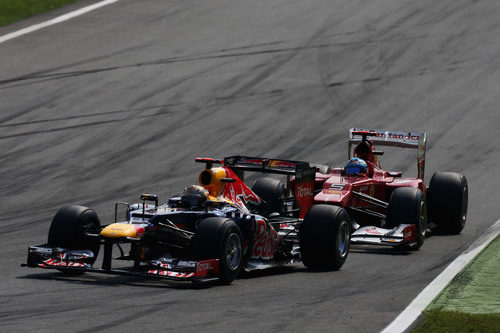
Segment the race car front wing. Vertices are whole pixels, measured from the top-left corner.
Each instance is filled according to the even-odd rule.
[[[99,268],[92,265],[95,260],[93,251],[87,250],[72,250],[56,247],[51,247],[46,244],[36,246],[31,246],[28,250],[28,254],[27,263],[21,266],[49,269],[55,269],[67,272],[76,272],[80,271],[87,272],[121,275],[130,275],[181,281],[204,282],[218,279],[217,275],[219,270],[219,259],[212,259],[200,261],[190,261],[164,257],[156,260],[149,261],[144,265],[130,269],[126,268],[115,269],[109,268]]]
[[[418,231],[415,225],[411,224],[402,224],[392,229],[387,229],[371,226],[362,227],[353,232],[351,236],[351,242],[361,244],[387,245],[388,246],[411,245],[418,243]]]

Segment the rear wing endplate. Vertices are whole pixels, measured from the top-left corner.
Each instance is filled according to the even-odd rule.
[[[371,141],[376,145],[418,149],[417,160],[418,178],[424,180],[425,162],[425,157],[427,137],[426,133],[407,132],[387,130],[375,130],[356,128],[351,128],[349,131],[349,143],[348,154],[349,158],[352,158],[354,154],[354,148],[356,144],[362,141],[363,136],[369,136]]]

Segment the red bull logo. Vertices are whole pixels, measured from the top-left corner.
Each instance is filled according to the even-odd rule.
[[[256,220],[256,232],[254,238],[254,242],[252,257],[254,259],[269,259],[273,258],[275,252],[279,242],[279,236],[276,232],[273,227],[268,227],[264,220]]]

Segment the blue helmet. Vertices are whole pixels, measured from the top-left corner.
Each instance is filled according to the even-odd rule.
[[[366,174],[368,168],[367,163],[363,160],[359,158],[353,158],[349,160],[344,169],[346,175]]]

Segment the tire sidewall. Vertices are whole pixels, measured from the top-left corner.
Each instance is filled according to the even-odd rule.
[[[427,228],[427,211],[426,204],[423,193],[418,188],[408,187],[401,187],[394,190],[391,195],[387,212],[387,219],[386,224],[387,228],[393,228],[402,224],[412,224],[416,226],[418,238],[417,243],[410,245],[401,245],[397,246],[398,249],[407,250],[417,250],[423,245],[425,238],[425,232]]]
[[[252,187],[252,191],[263,201],[260,206],[259,211],[262,215],[267,216],[275,212],[282,213],[284,209],[284,205],[283,198],[286,194],[286,187],[283,181],[268,177],[264,177],[262,178],[258,178]]]
[[[219,259],[219,269],[218,276],[221,284],[230,284],[238,275],[243,265],[244,260],[242,251],[243,237],[240,229],[236,223],[230,219],[219,217],[210,217],[200,221],[196,230],[193,247],[193,258],[196,260]],[[225,255],[226,251],[227,241],[231,235],[235,235],[239,238],[240,244],[240,253],[239,264],[236,269],[231,269],[227,264]]]
[[[61,208],[56,214],[53,219],[49,229],[48,242],[49,246],[64,248],[70,250],[91,250],[94,254],[94,261],[98,254],[100,247],[100,239],[89,239],[86,235],[87,231],[99,232],[100,226],[100,221],[94,210],[81,206],[69,205]]]
[[[429,216],[431,221],[438,226],[436,232],[444,234],[459,234],[465,226],[468,206],[468,185],[466,177],[461,174],[449,172],[436,172],[431,179],[429,186]]]
[[[309,210],[305,217],[299,233],[299,238],[302,260],[304,265],[312,269],[327,270],[338,270],[344,263],[348,256],[350,244],[350,218],[347,212],[342,208],[336,206],[326,205],[314,205]],[[345,250],[342,254],[339,249],[339,235],[344,230],[344,246]]]

